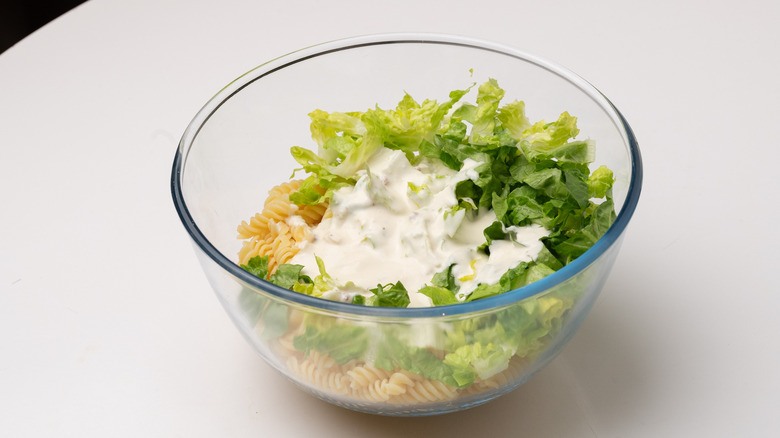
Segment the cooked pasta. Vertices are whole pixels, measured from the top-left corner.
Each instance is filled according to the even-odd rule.
[[[287,362],[287,366],[292,372],[303,380],[315,386],[319,389],[328,391],[331,393],[340,395],[347,394],[349,390],[348,379],[347,375],[341,372],[339,366],[333,359],[328,356],[314,352],[306,358],[300,361],[296,356],[291,356]]]
[[[459,393],[458,389],[448,385],[440,381],[430,379],[426,379],[418,375],[413,384],[409,386],[407,391],[393,398],[391,401],[395,403],[412,404],[418,404],[451,400],[457,397]]]
[[[286,364],[293,374],[303,381],[321,391],[327,391],[335,395],[345,396],[353,401],[374,403],[379,402],[402,405],[414,405],[452,400],[462,395],[469,395],[484,391],[495,389],[493,385],[488,384],[468,390],[461,390],[436,380],[428,379],[420,375],[401,370],[391,371],[380,369],[370,365],[358,365],[348,364],[340,367],[331,357],[317,352],[312,352],[302,359],[295,355],[289,357]],[[493,383],[515,376],[515,369],[511,372],[502,376]]]
[[[365,366],[356,367],[349,371],[348,374],[351,379],[350,385],[354,390],[359,391],[370,386],[376,382],[388,379],[393,373],[368,365],[363,365]]]
[[[247,221],[243,221],[237,228],[238,238],[244,240],[242,247],[239,252],[239,264],[247,264],[252,257],[259,256],[268,256],[268,270],[273,273],[279,265],[286,263],[298,252],[298,243],[311,239],[311,226],[319,223],[328,210],[327,203],[299,206],[289,200],[289,195],[297,190],[303,181],[294,180],[277,185],[270,190],[262,211],[256,214]]]
[[[306,205],[299,207],[297,214],[303,218],[306,223],[310,226],[318,224],[326,215],[329,210],[327,204],[323,203],[322,204]]]
[[[268,195],[264,203],[263,211],[254,215],[249,221],[242,221],[238,228],[238,237],[241,239],[247,239],[256,236],[263,236],[267,234],[269,230],[268,222],[273,221],[283,221],[299,209],[297,205],[289,201],[289,195],[297,190],[301,184],[301,180],[293,180],[278,185],[269,190]]]

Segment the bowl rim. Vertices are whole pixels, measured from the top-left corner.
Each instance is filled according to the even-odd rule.
[[[507,45],[466,36],[436,33],[381,33],[339,39],[309,46],[272,59],[246,72],[221,89],[201,108],[188,125],[181,138],[174,158],[171,177],[171,192],[175,208],[186,230],[195,243],[209,258],[239,281],[255,289],[259,289],[280,299],[324,311],[348,315],[386,317],[419,318],[466,314],[502,307],[518,302],[551,289],[580,273],[618,242],[635,211],[641,190],[643,174],[641,155],[635,135],[621,112],[595,87],[575,73],[560,65]],[[364,306],[328,300],[307,295],[280,287],[249,273],[219,251],[200,230],[186,205],[181,187],[182,170],[192,145],[201,128],[220,106],[245,87],[267,75],[299,62],[334,52],[387,44],[441,44],[489,51],[534,64],[566,80],[596,102],[607,114],[622,134],[629,147],[631,176],[624,203],[612,225],[600,239],[582,255],[554,273],[527,285],[499,295],[469,302],[449,305],[417,308],[397,308]]]

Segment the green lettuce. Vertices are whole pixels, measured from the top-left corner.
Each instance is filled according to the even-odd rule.
[[[243,310],[250,324],[255,325],[261,320],[264,326],[260,338],[265,340],[278,338],[288,330],[288,309],[287,305],[268,298],[249,288],[243,288],[238,298],[239,305]],[[303,266],[299,265],[286,264],[280,265],[274,273],[269,275],[268,262],[268,256],[256,256],[248,260],[247,264],[239,266],[253,275],[284,288],[290,289],[297,284],[311,283],[311,279],[307,276],[300,274]]]
[[[476,342],[472,344],[463,345],[453,352],[446,355],[444,359],[444,363],[451,366],[454,370],[453,374],[460,385],[472,383],[477,376],[483,379],[487,379],[504,370],[508,367],[509,361],[515,352],[511,349],[506,349],[499,345],[489,343],[484,345],[480,342]]]
[[[310,281],[298,281],[290,288],[294,291],[317,297],[321,296],[326,292],[334,289],[340,287],[331,276],[327,272],[325,268],[324,261],[315,255],[315,259],[318,267],[319,273],[314,279],[307,279]]]
[[[308,354],[313,350],[331,356],[338,364],[343,364],[351,360],[363,357],[369,345],[367,332],[365,328],[350,324],[334,324],[326,328],[321,328],[314,324],[307,324],[305,332],[293,339],[293,345],[298,350]]]
[[[431,300],[434,306],[456,304],[460,302],[457,299],[453,290],[448,288],[434,285],[426,285],[417,292],[427,295]]]
[[[428,349],[411,345],[406,338],[409,334],[403,332],[405,328],[383,327],[383,335],[378,341],[376,356],[373,361],[374,365],[378,368],[390,371],[400,369],[415,373],[430,379],[442,381],[453,386],[458,386],[452,378],[452,368],[445,363]]]
[[[375,295],[366,301],[366,304],[382,307],[399,307],[403,308],[408,306],[410,302],[410,299],[407,291],[400,281],[394,284],[379,285],[375,288],[369,290]]]
[[[298,192],[291,194],[290,199],[299,204],[315,204],[331,197],[333,192],[343,186],[355,184],[354,176],[381,147],[405,151],[408,158],[413,159],[419,151],[422,141],[433,141],[434,134],[447,131],[449,122],[447,117],[451,108],[468,92],[469,88],[450,92],[449,100],[440,104],[432,100],[426,100],[421,104],[414,100],[409,94],[405,94],[394,109],[384,110],[378,107],[361,112],[329,112],[317,110],[310,113],[312,137],[319,147],[317,152],[298,146],[291,147],[291,155],[301,165],[301,169],[310,174]]]

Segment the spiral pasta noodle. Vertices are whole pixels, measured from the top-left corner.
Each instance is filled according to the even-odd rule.
[[[252,257],[259,256],[268,256],[268,263],[269,272],[273,273],[278,266],[287,262],[298,252],[298,243],[312,239],[311,226],[319,223],[328,210],[327,202],[319,204],[299,206],[289,200],[289,195],[297,190],[303,181],[293,180],[274,186],[269,192],[262,211],[256,214],[247,221],[243,221],[237,228],[238,238],[244,240],[238,255],[240,264],[247,264]]]
[[[459,395],[458,389],[436,380],[427,379],[421,376],[415,379],[414,384],[409,386],[408,390],[394,398],[394,402],[398,403],[413,404],[418,404],[443,401],[451,400],[455,398]]]
[[[287,365],[291,372],[303,381],[321,390],[327,391],[335,395],[345,396],[353,400],[363,402],[413,405],[445,401],[454,399],[461,395],[468,395],[482,391],[463,391],[439,381],[426,378],[420,375],[403,370],[389,371],[377,368],[371,365],[352,365],[340,366],[328,356],[317,352],[313,352],[303,359],[293,355],[288,358]],[[489,390],[494,388],[483,386],[481,390]]]
[[[291,356],[287,362],[287,366],[295,375],[320,389],[337,395],[347,394],[349,390],[348,379],[344,373],[338,372],[340,366],[329,356],[314,352],[304,360],[300,360],[295,356]]]
[[[290,215],[295,213],[298,209],[297,205],[289,201],[289,195],[297,190],[303,181],[297,180],[293,180],[278,185],[269,190],[262,212],[256,214],[248,221],[242,221],[238,228],[238,237],[241,239],[247,239],[256,236],[265,236],[269,231],[269,222],[276,221],[276,222],[283,221]]]

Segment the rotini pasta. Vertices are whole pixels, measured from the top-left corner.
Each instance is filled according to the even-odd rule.
[[[409,386],[407,391],[393,398],[391,402],[407,404],[420,404],[443,401],[451,400],[457,397],[459,392],[458,389],[436,380],[427,379],[420,377],[414,381],[414,384]]]
[[[350,386],[356,391],[360,391],[370,386],[376,382],[388,379],[392,373],[369,365],[355,367],[347,373],[351,380]]]
[[[352,363],[340,367],[331,357],[315,352],[303,358],[294,354],[287,359],[286,365],[295,376],[319,390],[346,397],[356,402],[386,403],[400,405],[417,405],[452,400],[460,396],[465,396],[495,389],[512,378],[519,378],[520,368],[511,368],[492,379],[481,381],[479,385],[462,390],[434,380],[403,370],[389,371],[377,368],[371,365],[360,365],[356,366]]]
[[[346,375],[340,371],[340,367],[333,359],[328,356],[313,352],[305,360],[300,360],[295,356],[291,356],[287,362],[287,366],[293,373],[303,380],[313,385],[321,390],[325,390],[333,394],[340,395],[347,394],[349,390],[348,379]]]
[[[264,207],[262,212],[256,214],[248,221],[242,221],[238,228],[238,237],[241,239],[247,239],[256,236],[263,236],[268,233],[268,223],[271,221],[283,221],[298,210],[298,206],[289,201],[289,195],[300,187],[302,181],[298,180],[293,180],[278,185],[269,190],[268,195],[264,203]]]
[[[270,190],[262,211],[256,214],[247,221],[243,221],[237,228],[238,238],[244,240],[238,255],[240,264],[247,264],[250,259],[256,256],[268,256],[268,269],[272,274],[278,266],[287,262],[298,252],[298,243],[312,239],[311,226],[319,223],[328,210],[327,203],[299,206],[289,200],[289,195],[297,190],[303,181],[294,180],[277,185]]]

